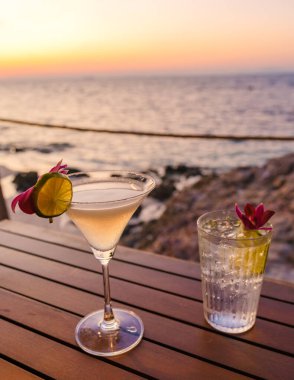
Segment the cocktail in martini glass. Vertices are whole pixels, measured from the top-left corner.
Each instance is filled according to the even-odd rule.
[[[143,200],[152,190],[155,186],[155,181],[150,175],[125,171],[98,171],[100,172],[77,173],[69,176],[73,184],[73,197],[67,214],[83,234],[87,240],[94,254],[95,258],[99,260],[102,266],[105,304],[103,310],[96,311],[83,318],[76,327],[76,341],[83,350],[91,354],[99,356],[114,356],[128,351],[136,346],[142,340],[144,327],[140,318],[131,311],[119,309],[112,309],[110,293],[108,265],[123,231],[131,217]]]

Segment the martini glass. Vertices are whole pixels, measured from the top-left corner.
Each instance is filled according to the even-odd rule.
[[[155,181],[150,175],[125,171],[96,171],[98,172],[76,173],[69,176],[73,184],[73,197],[70,208],[66,213],[83,234],[87,240],[94,254],[95,258],[99,260],[102,266],[104,293],[104,309],[93,312],[82,319],[76,327],[75,336],[77,343],[84,351],[97,356],[112,356],[124,353],[135,347],[142,340],[144,327],[141,319],[134,312],[116,308],[112,308],[111,303],[108,266],[123,231],[131,217],[143,200],[155,186]]]

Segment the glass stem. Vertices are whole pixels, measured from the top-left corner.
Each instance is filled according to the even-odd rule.
[[[118,329],[119,328],[119,324],[117,320],[115,318],[112,310],[111,301],[110,288],[109,279],[109,275],[108,262],[104,263],[102,263],[103,279],[104,289],[104,300],[105,298],[104,307],[104,316],[103,320],[100,325],[101,329],[105,331],[113,331]]]

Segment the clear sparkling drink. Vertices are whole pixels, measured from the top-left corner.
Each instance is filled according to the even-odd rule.
[[[231,333],[241,333],[250,329],[255,323],[260,294],[265,266],[271,238],[271,231],[245,230],[242,226],[240,220],[232,213],[224,211],[217,211],[205,214],[198,219],[199,252],[200,256],[204,313],[205,318],[210,325],[221,331]]]

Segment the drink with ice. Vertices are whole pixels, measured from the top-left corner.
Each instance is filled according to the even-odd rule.
[[[199,249],[202,277],[202,289],[205,318],[210,325],[221,331],[231,333],[242,333],[251,328],[255,322],[265,266],[271,239],[271,230],[246,230],[235,214],[224,211],[217,211],[202,215],[198,220]]]

